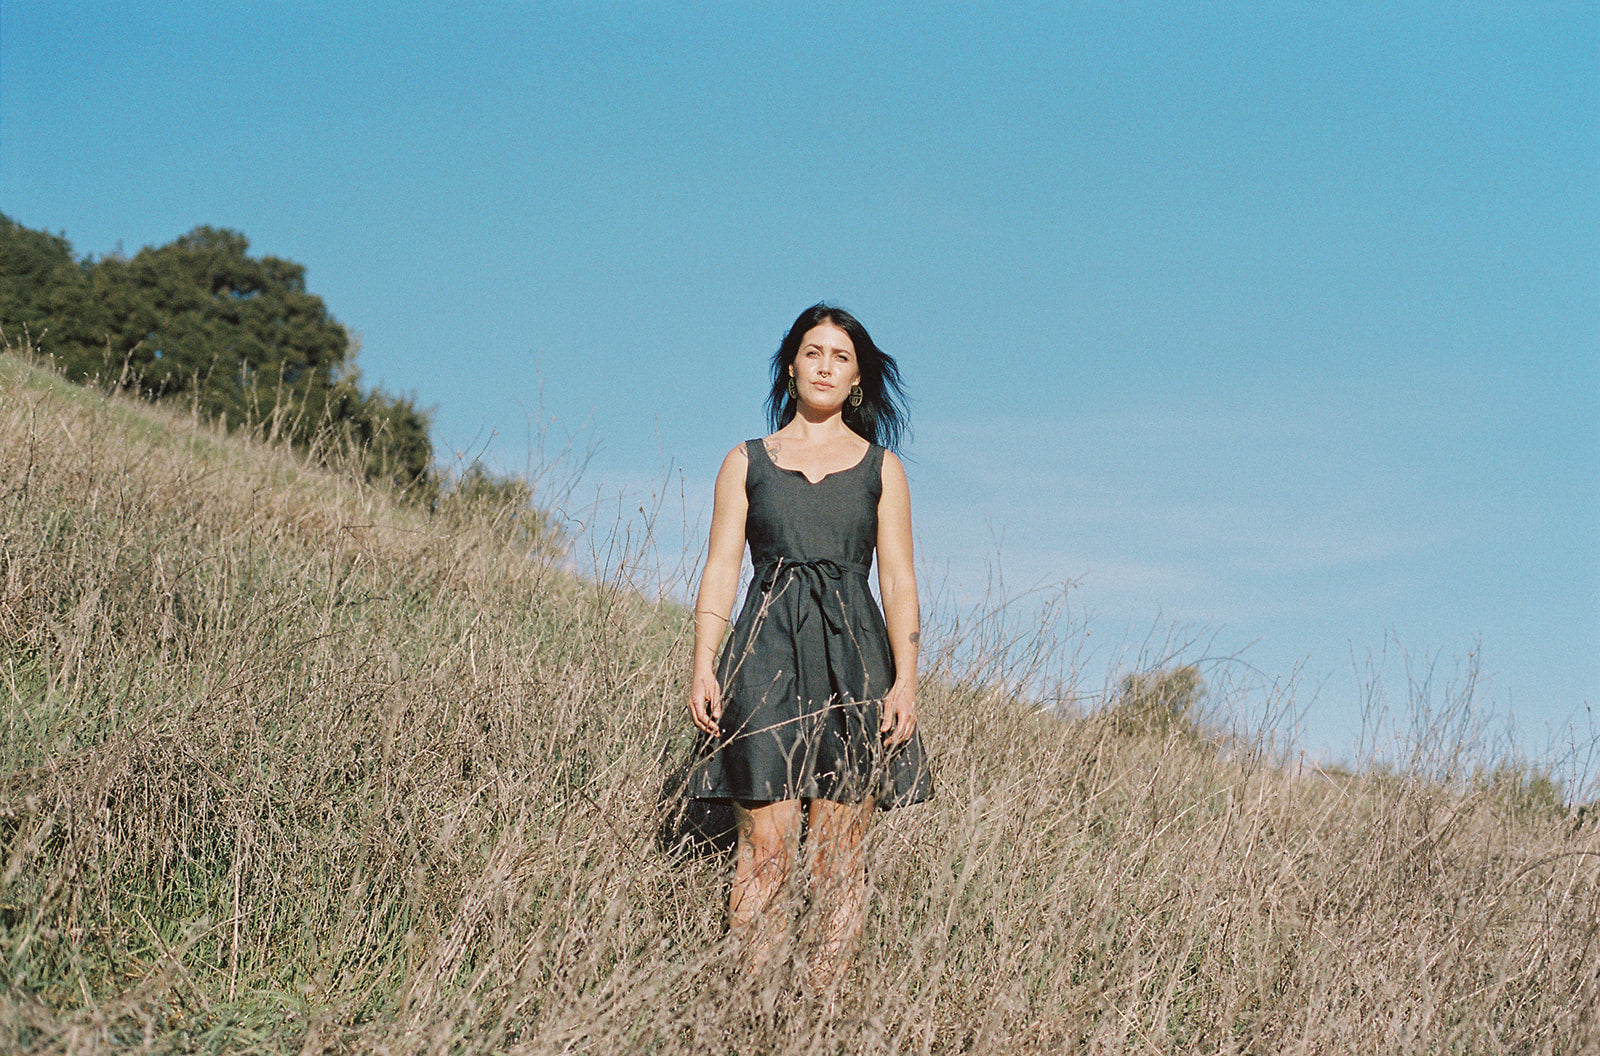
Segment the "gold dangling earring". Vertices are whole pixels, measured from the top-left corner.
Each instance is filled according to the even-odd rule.
[[[851,387],[850,394],[848,398],[848,402],[851,407],[859,407],[863,401],[863,391],[860,385],[856,384]]]
[[[790,376],[787,383],[787,392],[790,398],[798,398],[798,391],[794,377]]]

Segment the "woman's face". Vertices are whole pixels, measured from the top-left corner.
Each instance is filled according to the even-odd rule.
[[[789,368],[802,402],[812,406],[830,409],[840,407],[849,396],[851,387],[859,381],[860,374],[853,342],[847,333],[831,323],[824,322],[808,330],[802,339],[799,349]]]

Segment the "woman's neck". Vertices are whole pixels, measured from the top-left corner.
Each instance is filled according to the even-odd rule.
[[[777,434],[804,445],[832,443],[847,437],[860,439],[844,422],[841,411],[814,411],[801,405],[792,419],[779,430]]]

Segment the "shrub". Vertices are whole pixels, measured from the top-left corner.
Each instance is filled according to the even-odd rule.
[[[1206,693],[1206,685],[1194,664],[1147,672],[1129,673],[1122,679],[1110,712],[1115,728],[1124,733],[1134,735],[1165,735],[1176,732],[1195,739],[1201,737],[1195,709]]]

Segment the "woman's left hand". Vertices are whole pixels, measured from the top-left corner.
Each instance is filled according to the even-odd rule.
[[[881,710],[880,733],[885,735],[886,744],[891,747],[906,743],[914,733],[917,719],[915,687],[896,683],[885,696]]]

